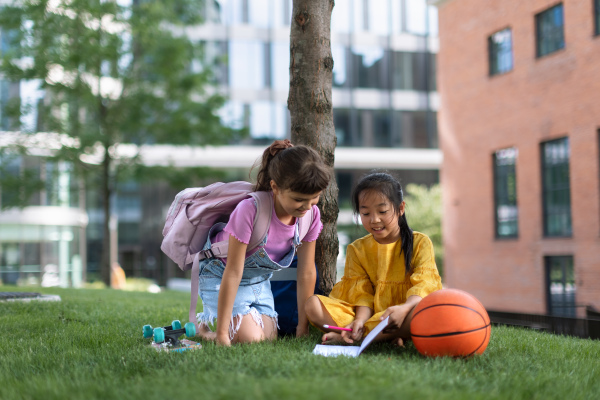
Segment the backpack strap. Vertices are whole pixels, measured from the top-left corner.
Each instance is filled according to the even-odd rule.
[[[199,253],[196,253],[193,260],[193,265],[191,271],[191,299],[189,313],[189,321],[193,323],[196,329],[196,332],[199,332],[199,328],[197,320],[196,310],[199,293]]]
[[[257,206],[257,210],[253,224],[253,231],[251,235],[247,249],[250,250],[257,248],[267,235],[270,226],[273,210],[274,203],[273,202],[273,196],[272,192],[259,191],[250,193],[251,196],[255,199]]]
[[[261,243],[266,236],[271,222],[273,203],[273,198],[271,192],[252,192],[248,194],[255,200],[257,207],[257,211],[253,223],[253,230],[247,247],[247,251],[254,249]],[[223,240],[223,241],[212,243],[210,248],[199,252],[199,258],[200,260],[213,257],[223,258],[227,257],[229,240]]]

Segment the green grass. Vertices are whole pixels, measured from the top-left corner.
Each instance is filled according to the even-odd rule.
[[[306,339],[283,338],[274,343],[264,343],[221,348],[207,342],[199,351],[180,353],[159,353],[149,347],[149,339],[142,339],[142,325],[166,326],[175,318],[187,323],[188,294],[175,292],[155,294],[109,290],[27,289],[61,296],[62,302],[0,302],[0,399],[234,399],[518,399],[600,399],[600,342],[552,335],[518,328],[494,327],[490,343],[484,355],[467,360],[446,358],[432,359],[421,357],[411,344],[402,349],[386,344],[373,344],[358,359],[321,357],[310,354],[319,339],[316,330]],[[0,286],[0,291],[21,291],[21,288]]]

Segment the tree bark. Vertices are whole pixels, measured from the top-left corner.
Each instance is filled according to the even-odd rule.
[[[328,165],[333,169],[336,140],[331,102],[333,61],[330,42],[330,30],[331,14],[334,4],[334,0],[293,0],[290,42],[290,85],[288,103],[291,120],[291,138],[293,143],[307,145],[317,150]],[[329,294],[336,280],[336,263],[339,250],[339,243],[336,230],[338,211],[338,188],[334,177],[320,198],[319,206],[324,227],[317,242],[316,261],[319,273],[319,287],[325,294]]]

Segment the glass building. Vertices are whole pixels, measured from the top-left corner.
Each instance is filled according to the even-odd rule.
[[[336,177],[339,188],[340,224],[351,224],[350,201],[351,189],[360,176],[374,168],[384,168],[396,174],[404,185],[414,183],[430,185],[439,182],[439,166],[441,159],[437,136],[437,112],[439,104],[435,74],[437,53],[439,45],[437,34],[437,9],[428,5],[426,0],[337,0],[332,12],[331,31],[332,54],[334,61],[332,98],[334,122],[337,139],[336,160]],[[248,127],[250,138],[229,148],[194,154],[199,166],[223,167],[221,157],[226,157],[231,176],[237,174],[237,179],[247,179],[248,169],[272,140],[290,137],[290,119],[287,107],[290,54],[290,22],[292,18],[292,0],[209,0],[204,7],[204,23],[186,31],[190,38],[205,45],[205,60],[199,60],[198,65],[213,64],[219,88],[229,99],[220,113],[224,123],[235,128]],[[169,205],[175,193],[165,188],[135,186],[123,185],[115,211],[119,220],[119,260],[128,275],[142,274],[163,283],[178,271],[159,250],[164,220],[162,210]],[[160,160],[169,154],[172,161],[189,160],[191,156],[166,147],[155,146],[155,159]],[[99,236],[88,229],[90,238]]]
[[[438,182],[441,159],[437,137],[437,112],[439,105],[435,75],[438,46],[436,9],[427,5],[427,0],[337,0],[333,9],[331,25],[331,43],[334,62],[332,95],[334,123],[338,142],[335,169],[339,188],[340,224],[351,224],[349,193],[358,178],[373,168],[384,168],[396,174],[404,184],[415,183],[430,185]],[[205,44],[205,59],[197,61],[197,68],[213,65],[218,88],[229,99],[219,114],[225,124],[236,128],[247,127],[250,137],[225,149],[194,150],[194,155],[180,154],[167,146],[153,146],[152,153],[156,160],[188,161],[193,158],[198,166],[221,168],[231,180],[248,179],[248,170],[271,140],[290,137],[290,119],[287,104],[289,82],[290,22],[292,18],[292,0],[207,0],[204,5],[205,23],[185,30],[190,39]],[[153,278],[162,285],[179,270],[160,251],[165,212],[177,191],[163,184],[149,185],[127,182],[119,185],[113,204],[119,247],[118,260],[128,276]],[[89,279],[97,278],[101,252],[103,211],[97,195],[88,189],[80,199],[87,212],[85,235],[73,235],[85,249],[78,252],[84,259]],[[39,98],[35,84],[21,89],[21,97],[33,103]],[[8,97],[11,89],[8,84],[0,84],[1,94]],[[34,131],[35,120],[32,116],[31,124]]]
[[[334,61],[333,92],[334,115],[338,147],[372,147],[437,148],[436,112],[438,107],[438,98],[436,90],[435,69],[437,46],[437,9],[427,6],[426,0],[343,0],[336,3],[332,13],[331,32],[332,53]],[[217,80],[230,99],[222,114],[223,121],[232,126],[248,126],[253,143],[264,143],[289,135],[289,113],[286,106],[289,83],[289,43],[292,0],[213,0],[206,5],[206,23],[190,31],[191,39],[206,43],[206,61],[217,64]]]
[[[86,263],[86,228],[88,220],[83,201],[83,191],[73,175],[70,165],[65,162],[47,161],[44,157],[10,155],[5,153],[2,157],[10,157],[3,172],[18,177],[27,172],[39,178],[42,183],[42,189],[36,192],[29,200],[25,208],[11,207],[0,211],[0,282],[4,284],[16,284],[70,287],[79,287],[85,279]],[[20,195],[14,191],[0,189],[0,205],[14,204],[14,197]],[[10,133],[3,132],[2,142],[6,140]],[[47,136],[46,141],[53,140]]]

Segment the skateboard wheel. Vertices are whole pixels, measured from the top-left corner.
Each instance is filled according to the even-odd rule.
[[[155,343],[160,343],[164,342],[165,338],[164,329],[162,328],[155,328],[153,338]]]
[[[149,325],[144,325],[143,328],[143,337],[145,338],[149,338],[153,336],[153,328]]]
[[[178,320],[173,320],[171,325],[173,330],[181,329],[181,322]]]
[[[185,333],[187,337],[192,337],[196,335],[196,329],[194,323],[190,322],[189,322],[185,324]]]

